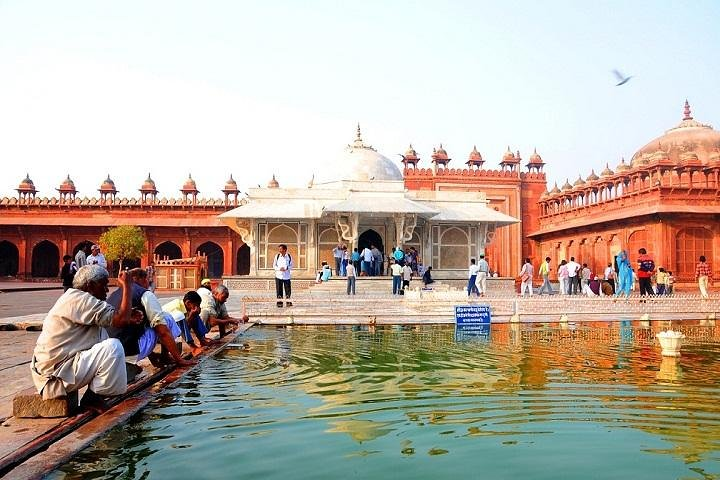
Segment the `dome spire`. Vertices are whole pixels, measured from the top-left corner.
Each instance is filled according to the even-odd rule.
[[[684,106],[684,115],[683,120],[692,120],[693,116],[691,114],[691,109],[688,101],[686,98]]]

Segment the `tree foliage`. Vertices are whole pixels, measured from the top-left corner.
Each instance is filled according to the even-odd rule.
[[[146,238],[141,228],[139,227],[127,225],[122,225],[111,228],[100,236],[99,242],[105,256],[108,261],[112,261],[119,260],[121,268],[124,259],[139,259],[146,251]]]

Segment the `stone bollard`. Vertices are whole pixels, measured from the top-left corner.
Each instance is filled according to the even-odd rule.
[[[661,346],[663,356],[674,357],[679,357],[683,339],[686,338],[684,334],[678,331],[667,330],[656,334]]]

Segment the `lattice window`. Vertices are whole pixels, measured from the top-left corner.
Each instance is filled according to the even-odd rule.
[[[712,243],[713,237],[712,232],[704,228],[697,227],[683,229],[676,235],[676,244],[675,249],[676,263],[674,275],[678,280],[693,280],[694,278],[696,265],[700,256],[703,255],[709,259],[713,259],[713,252]]]

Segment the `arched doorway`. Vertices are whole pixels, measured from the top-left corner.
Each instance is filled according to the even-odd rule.
[[[362,233],[359,237],[358,242],[358,251],[361,252],[366,247],[370,248],[373,245],[377,247],[381,252],[385,253],[382,237],[373,229],[368,229]]]
[[[154,250],[154,254],[158,255],[162,259],[177,259],[182,258],[182,252],[180,247],[176,244],[170,241],[166,241],[158,245]]]
[[[250,248],[247,244],[243,244],[237,251],[236,259],[237,271],[238,275],[250,275]]]
[[[207,276],[211,278],[220,278],[223,276],[224,254],[222,248],[214,242],[209,241],[200,245],[196,250],[207,256],[208,267]]]
[[[94,243],[89,240],[84,240],[75,245],[72,251],[73,260],[78,251],[86,245],[90,246]]]
[[[58,247],[53,243],[47,240],[43,240],[33,247],[32,251],[31,274],[32,277],[48,278],[49,277],[57,277],[59,273],[60,256]]]
[[[19,262],[19,252],[17,248],[13,243],[4,240],[0,242],[0,277],[13,277],[17,275]]]

